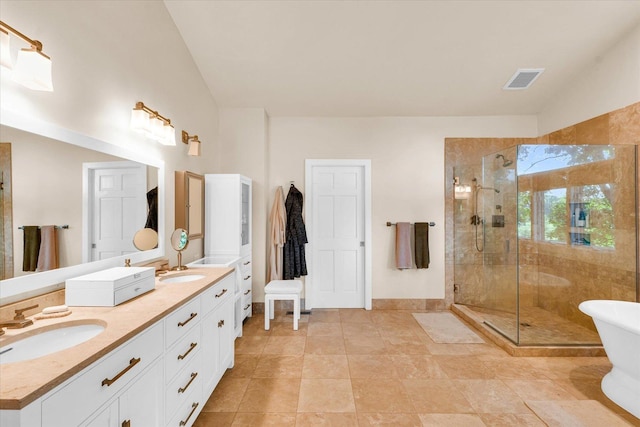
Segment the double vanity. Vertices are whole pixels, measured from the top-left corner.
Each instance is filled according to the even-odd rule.
[[[227,368],[234,367],[234,293],[237,285],[232,268],[192,268],[184,272],[171,273],[156,279],[155,290],[113,307],[71,307],[72,313],[64,317],[36,320],[33,325],[22,329],[8,329],[0,339],[0,353],[15,345],[17,350],[23,344],[25,360],[0,364],[0,426],[124,426],[191,426]],[[49,344],[73,339],[81,343],[61,349]],[[50,353],[33,358],[31,346]],[[29,339],[36,340],[36,344],[27,344]]]

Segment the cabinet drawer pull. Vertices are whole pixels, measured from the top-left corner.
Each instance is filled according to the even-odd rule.
[[[183,387],[178,389],[178,394],[183,393],[186,391],[197,376],[198,374],[196,371],[195,373],[191,373],[191,377],[187,384]]]
[[[251,308],[251,304],[247,304],[244,308],[244,310],[247,310],[250,306]]]
[[[130,427],[131,425],[131,420],[126,420],[122,422],[122,427]]]
[[[251,278],[251,275],[248,276],[243,279],[243,280],[247,280]]]
[[[242,264],[244,265],[248,265],[252,262],[251,261],[247,261]]]
[[[190,345],[189,349],[182,355],[178,355],[178,360],[181,360],[187,357],[190,352],[197,346],[197,343],[193,343],[193,341]]]
[[[244,295],[248,295],[251,291],[252,290],[246,290],[244,293]]]
[[[226,287],[225,289],[223,289],[221,293],[215,295],[215,298],[219,298],[227,292],[227,291]]]
[[[199,403],[194,402],[192,405],[192,409],[188,416],[184,421],[180,421],[179,426],[181,427],[186,425],[193,414],[199,405]]]
[[[179,322],[178,325],[178,327],[182,327],[184,326],[192,320],[197,316],[197,313],[191,313],[189,318],[183,322]]]
[[[224,320],[220,320],[218,323],[218,327],[220,328],[220,327],[224,326],[224,322],[225,324]]]
[[[102,386],[106,385],[109,386],[114,383],[121,377],[131,369],[138,363],[141,361],[141,358],[133,358],[129,360],[129,365],[119,373],[112,379],[105,378],[102,382],[101,384]]]

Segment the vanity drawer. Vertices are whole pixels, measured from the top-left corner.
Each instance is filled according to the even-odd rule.
[[[251,296],[250,294],[247,296],[243,296],[242,301],[242,320],[243,320],[247,317],[251,317],[252,315],[252,303]]]
[[[170,419],[176,412],[176,409],[184,405],[185,400],[190,394],[193,389],[201,389],[203,376],[202,367],[202,352],[198,352],[168,385],[165,391],[165,409],[166,419]]]
[[[243,273],[243,280],[247,275],[251,275],[252,267],[252,260],[251,255],[248,255],[240,260],[239,263],[240,268],[242,273]]]
[[[66,426],[77,425],[93,413],[98,408],[121,391],[130,381],[154,361],[163,351],[162,345],[163,333],[162,322],[158,322],[118,348],[105,357],[92,364],[90,368],[78,374],[60,387],[42,402],[42,426]]]
[[[235,284],[235,272],[226,277],[216,284],[207,290],[201,295],[202,303],[202,309],[203,315],[206,315],[223,302],[229,297],[234,294]]]
[[[195,421],[199,413],[201,412],[205,402],[203,398],[202,387],[192,388],[190,394],[188,394],[174,412],[173,416],[167,424],[167,427],[191,427]]]
[[[198,297],[185,304],[167,317],[165,321],[165,343],[167,348],[171,347],[171,346],[194,326],[199,323],[201,316],[200,298]]]
[[[200,350],[202,346],[201,341],[201,335],[200,326],[199,324],[195,327],[191,328],[191,330],[171,348],[167,350],[165,357],[165,378],[167,382],[171,381],[178,371],[188,364]]]

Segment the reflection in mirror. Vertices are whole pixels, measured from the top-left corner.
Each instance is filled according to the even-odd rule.
[[[143,228],[137,232],[134,236],[133,243],[136,248],[141,251],[149,250],[157,247],[158,241],[158,234],[154,229],[150,228]]]
[[[171,244],[174,250],[178,252],[177,258],[178,260],[178,265],[171,270],[185,270],[189,268],[182,265],[182,251],[187,248],[188,244],[188,233],[185,229],[179,228],[172,233],[171,240]]]
[[[146,151],[126,148],[99,140],[33,117],[24,116],[13,111],[0,108],[0,171],[3,177],[3,187],[10,190],[0,192],[2,243],[0,257],[3,261],[0,284],[0,306],[64,288],[65,279],[120,265],[128,258],[135,264],[151,261],[164,255],[164,161],[158,156]],[[83,194],[89,193],[90,166],[107,162],[112,166],[136,164],[136,169],[144,171],[135,188],[142,188],[142,197],[138,197],[137,210],[142,214],[128,215],[129,204],[121,197],[124,222],[120,225],[129,233],[125,240],[129,247],[123,250],[108,248],[92,254],[91,233],[109,231],[104,222],[93,221],[94,226],[89,224],[90,199],[83,200]],[[56,229],[59,268],[40,272],[23,273],[24,236],[22,226],[37,226],[42,227],[48,225],[68,225],[69,229]],[[138,251],[133,244],[133,236],[138,229],[155,227],[159,231],[158,246],[152,250]],[[115,184],[117,178],[104,176],[94,169],[93,178],[97,189],[99,185]],[[120,184],[127,188],[132,181],[127,174],[122,174]],[[154,218],[147,214],[152,212],[149,193],[155,193]]]
[[[30,237],[27,232],[35,227],[38,235],[44,226],[58,226],[54,241],[49,240],[47,244],[58,250],[58,267],[65,267],[127,254],[135,251],[132,235],[147,222],[147,192],[157,186],[158,176],[157,168],[51,139],[2,125],[0,131],[3,144],[8,145],[11,154],[10,163],[12,180],[8,183],[13,200],[2,200],[12,206],[9,216],[3,215],[5,225],[11,224],[12,235],[5,236],[5,242],[12,255],[5,270],[3,279],[25,275],[45,270],[36,268],[39,252],[43,253],[45,241]],[[31,260],[25,258],[25,254],[31,254]],[[83,196],[83,187],[88,190]]]

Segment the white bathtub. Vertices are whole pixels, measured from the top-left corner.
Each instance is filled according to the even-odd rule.
[[[601,385],[603,391],[610,399],[635,416],[640,418],[640,303],[609,300],[593,300],[582,302],[579,306],[579,310],[592,317],[608,357],[613,366],[612,370],[603,378]]]

